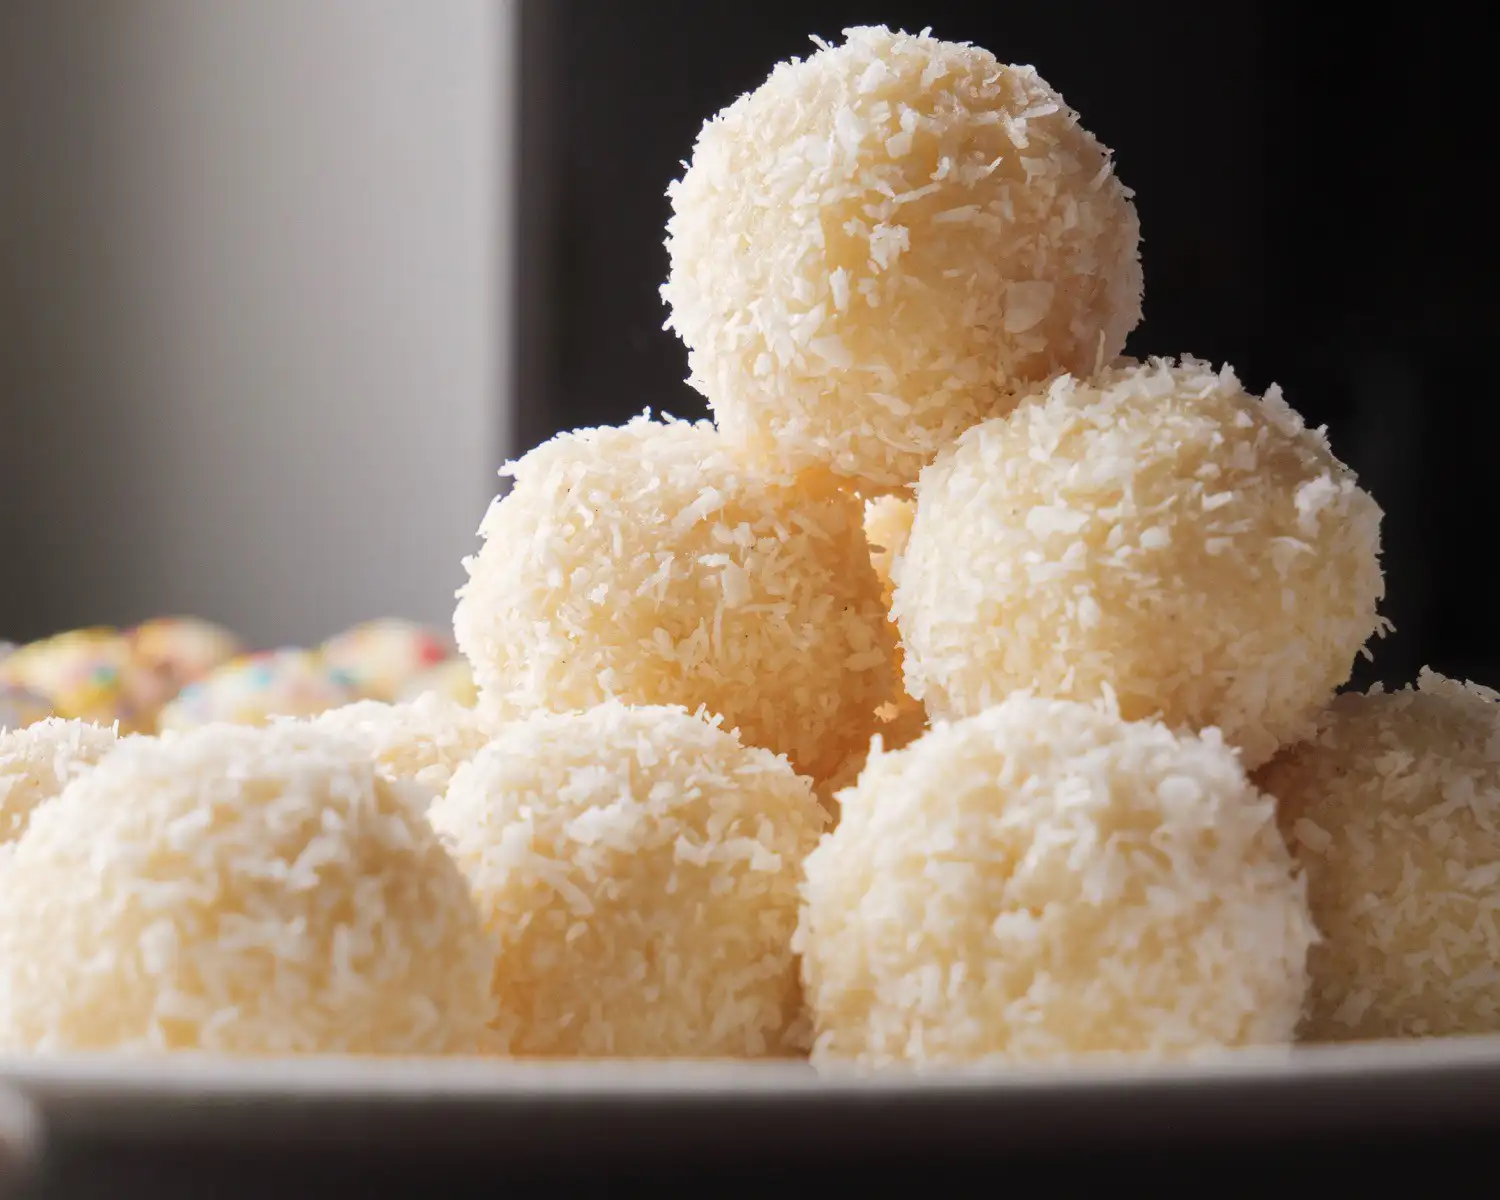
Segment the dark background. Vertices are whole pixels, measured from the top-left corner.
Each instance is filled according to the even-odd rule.
[[[1281,3],[1170,4],[887,2],[718,5],[686,1],[528,0],[523,6],[521,446],[526,449],[561,429],[622,421],[647,406],[685,416],[703,415],[702,400],[685,385],[686,352],[664,324],[666,185],[678,176],[702,121],[763,80],[776,60],[811,52],[810,33],[834,40],[847,25],[880,23],[981,44],[1005,60],[1034,64],[1113,151],[1121,178],[1134,189],[1143,227],[1146,317],[1126,349],[1134,355],[1187,353],[1232,365],[1254,391],[1276,381],[1311,424],[1327,424],[1334,447],[1385,507],[1386,612],[1398,628],[1354,682],[1408,683],[1421,665],[1500,686],[1500,648],[1486,582],[1498,506],[1492,476],[1498,426],[1486,359],[1496,320],[1490,151],[1478,19],[1457,6],[1329,8]]]

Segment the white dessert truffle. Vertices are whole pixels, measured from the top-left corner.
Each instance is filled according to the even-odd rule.
[[[670,187],[668,321],[689,348],[690,383],[707,398],[725,435],[766,460],[794,470],[822,464],[871,493],[908,484],[932,455],[968,425],[1007,408],[1018,385],[1044,380],[1060,369],[1086,373],[1117,356],[1141,314],[1139,225],[1129,192],[1115,179],[1108,152],[1031,67],[1005,65],[984,49],[876,28],[847,29],[845,43],[777,66],[767,81],[704,124],[683,178]]]
[[[1215,1048],[1290,1041],[1305,997],[1307,947],[1314,937],[1304,888],[1276,826],[1273,800],[1257,792],[1217,733],[1175,734],[1157,722],[1127,723],[1105,707],[1016,695],[978,716],[935,727],[903,751],[872,755],[856,787],[841,793],[842,821],[806,860],[805,902],[797,943],[816,1031],[814,1061],[948,1066],[990,1057],[1032,1061],[1103,1053],[1175,1057]]]
[[[11,732],[0,732],[0,847],[13,842],[23,833],[35,809],[61,792],[68,783],[94,766],[117,745],[116,729],[73,720],[50,718]]]
[[[396,704],[367,700],[332,709],[311,719],[312,727],[354,741],[364,749],[379,771],[389,779],[417,783],[436,795],[446,789],[455,770],[470,759],[489,740],[473,709],[430,691],[413,700]]]
[[[806,1045],[791,937],[797,921],[799,865],[820,834],[824,819],[809,786],[785,761],[677,708],[628,706],[609,702],[579,714],[540,713],[507,726],[455,778],[429,815],[471,880],[478,903],[501,945],[495,975],[497,1043],[517,1055],[774,1057]]]
[[[493,1012],[488,989],[495,956],[463,877],[421,815],[426,796],[380,779],[357,747],[299,725],[258,728],[217,725],[155,739],[130,739],[36,812],[0,875],[0,1048],[40,1051],[193,1050],[238,1054],[472,1052]]]
[[[1280,754],[1260,775],[1261,786],[1278,798],[1286,838],[1306,870],[1312,914],[1324,938],[1308,959],[1313,986],[1303,1036],[1316,1042],[1411,1036],[1500,1033],[1500,738],[1500,693],[1423,671],[1415,689],[1341,695],[1321,718],[1315,739]]]
[[[1159,715],[1171,725],[1194,729],[1218,726],[1252,768],[1311,730],[1313,719],[1349,675],[1357,652],[1385,624],[1375,611],[1385,589],[1379,561],[1381,510],[1334,455],[1321,431],[1309,430],[1273,387],[1262,400],[1245,392],[1232,373],[1189,358],[1113,368],[1088,384],[1063,376],[1007,416],[972,428],[922,474],[910,538],[895,568],[894,612],[902,633],[906,686],[937,718],[973,714],[1021,687],[1043,695],[1088,700],[1112,688],[1127,719]]]
[[[516,709],[583,709],[610,697],[638,704],[669,704],[719,714],[749,742],[787,755],[801,771],[817,778],[830,772],[871,735],[875,709],[892,696],[892,634],[863,535],[861,502],[817,478],[788,479],[759,473],[732,458],[710,424],[637,418],[625,425],[561,434],[503,470],[515,480],[512,490],[492,506],[480,529],[486,543],[470,561],[454,620],[458,643],[475,670],[481,717],[492,725]]]

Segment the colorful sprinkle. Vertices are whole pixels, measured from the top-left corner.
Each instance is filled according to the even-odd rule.
[[[446,660],[456,652],[451,639],[437,631],[401,618],[383,618],[358,624],[325,642],[319,650],[329,667],[344,674],[362,698],[393,702],[417,676]]]
[[[310,716],[354,700],[354,691],[322,662],[318,655],[299,649],[284,648],[241,656],[225,663],[202,680],[185,688],[178,698],[163,709],[159,720],[162,729],[183,729],[213,722],[260,725],[277,716]]]

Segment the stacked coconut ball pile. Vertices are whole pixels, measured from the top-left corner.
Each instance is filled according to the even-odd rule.
[[[859,28],[772,76],[707,124],[672,195],[666,300],[714,422],[651,419],[560,435],[504,469],[513,486],[489,509],[453,622],[479,696],[464,722],[438,701],[354,705],[257,729],[216,724],[143,738],[54,721],[0,738],[0,1044],[28,1050],[124,1048],[583,1056],[812,1056],[815,1062],[926,1065],[1122,1054],[1167,1058],[1250,1044],[1500,1030],[1500,696],[1427,674],[1415,690],[1334,697],[1382,622],[1378,506],[1277,392],[1250,395],[1227,366],[1120,357],[1142,311],[1138,220],[1106,152],[1042,78],[971,46]]]

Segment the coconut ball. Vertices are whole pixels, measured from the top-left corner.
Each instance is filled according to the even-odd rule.
[[[327,666],[348,678],[360,698],[393,702],[415,678],[448,658],[454,652],[450,639],[445,635],[413,622],[396,618],[386,618],[360,623],[326,641],[319,650]]]
[[[473,710],[430,691],[413,701],[392,704],[368,699],[330,710],[310,719],[313,727],[358,743],[386,778],[417,783],[435,795],[445,790],[455,770],[470,759],[489,740]]]
[[[1321,430],[1309,430],[1273,387],[1262,400],[1246,392],[1232,373],[1189,358],[1114,368],[1087,384],[1064,376],[1023,403],[1012,415],[972,428],[922,474],[911,535],[897,564],[893,609],[903,637],[906,687],[936,716],[972,715],[1020,687],[1045,695],[1088,700],[1112,688],[1127,719],[1159,715],[1172,725],[1195,729],[1217,726],[1253,767],[1310,731],[1314,717],[1349,676],[1356,653],[1385,624],[1375,611],[1385,589],[1379,561],[1381,510],[1329,448]]]
[[[791,1052],[806,1043],[791,940],[797,920],[797,885],[802,859],[818,839],[825,820],[807,782],[786,761],[676,707],[630,707],[611,701],[577,714],[538,713],[507,726],[457,775],[429,815],[471,881],[478,903],[500,944],[495,976],[498,1040],[516,1055],[759,1057]]]
[[[975,717],[939,724],[901,752],[873,754],[856,786],[841,793],[842,821],[806,860],[805,902],[796,942],[816,1030],[815,1061],[940,1066],[987,1058],[1037,1060],[1109,1053],[1171,1058],[1222,1047],[1290,1041],[1306,994],[1306,951],[1314,936],[1304,888],[1275,824],[1274,802],[1257,791],[1217,732],[1177,734],[1158,722],[1129,723],[1104,706],[1018,695]]]
[[[845,43],[778,66],[764,83],[704,124],[683,178],[670,187],[669,277],[662,291],[673,327],[689,349],[690,383],[709,400],[724,435],[766,460],[794,470],[822,464],[871,493],[908,484],[934,453],[967,426],[1006,409],[1016,388],[1063,370],[1086,373],[1117,356],[1142,313],[1139,225],[1129,192],[1114,176],[1108,152],[1033,68],[1003,64],[985,49],[876,28],[847,29]]]
[[[60,793],[70,781],[90,769],[117,745],[116,729],[73,720],[47,719],[10,732],[0,732],[0,846],[8,846],[24,832],[34,809]]]
[[[0,879],[0,1047],[40,1051],[195,1050],[233,1054],[474,1052],[492,1012],[488,986],[495,958],[464,879],[423,818],[426,794],[381,780],[358,746],[300,725],[257,728],[218,725],[126,743],[35,813]]]
[[[286,648],[236,657],[185,689],[159,712],[158,722],[161,730],[184,730],[220,722],[247,725],[263,725],[277,716],[295,717],[310,716],[353,702],[358,696],[352,679],[324,663],[320,656],[302,649]]]
[[[1311,1000],[1302,1036],[1315,1042],[1415,1036],[1500,1033],[1500,936],[1495,920],[1500,894],[1500,693],[1424,671],[1415,688],[1341,695],[1323,716],[1313,739],[1278,756],[1261,775],[1260,784],[1280,800],[1282,828],[1307,874],[1313,916],[1324,939],[1310,954]]]
[[[471,666],[463,657],[453,657],[418,674],[402,690],[398,699],[404,701],[414,700],[427,693],[433,692],[456,703],[472,708],[478,704],[478,693]]]
[[[458,643],[474,667],[482,718],[493,723],[514,708],[582,709],[611,697],[637,704],[668,704],[720,714],[750,742],[787,755],[800,771],[816,777],[830,772],[871,735],[875,709],[892,696],[892,635],[863,532],[861,504],[818,475],[794,480],[745,468],[706,422],[653,421],[647,415],[623,425],[561,434],[503,469],[515,486],[492,506],[480,529],[486,544],[466,565],[470,575],[454,615]]]

